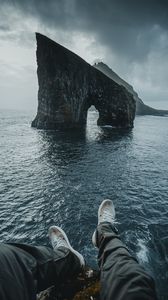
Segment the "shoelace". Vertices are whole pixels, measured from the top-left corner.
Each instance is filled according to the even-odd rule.
[[[67,247],[67,243],[66,242],[63,238],[60,237],[56,237],[52,239],[52,244],[53,248],[66,247]]]
[[[108,210],[104,210],[103,212],[104,213],[100,215],[102,223],[103,222],[105,222],[106,221],[114,223],[115,221],[116,220],[112,217],[112,213]]]

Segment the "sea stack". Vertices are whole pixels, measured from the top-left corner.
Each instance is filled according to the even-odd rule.
[[[129,93],[133,95],[134,99],[136,102],[136,115],[141,115],[141,116],[145,115],[162,116],[168,115],[168,110],[156,109],[149,106],[144,103],[139,97],[137,93],[131,85],[120,77],[111,69],[105,64],[102,62],[100,62],[93,65],[93,67],[97,69],[110,78],[120,85],[125,87]]]
[[[101,126],[105,125],[109,125],[122,128],[132,128],[135,115],[136,104],[134,98],[126,89],[126,88],[118,84],[98,70],[90,65],[80,57],[42,34],[36,33],[37,47],[37,71],[39,87],[38,96],[38,109],[37,114],[31,126],[41,129],[48,129],[71,128],[82,127],[86,125],[87,117],[87,112],[91,105],[94,105],[99,112],[99,116],[97,124]]]

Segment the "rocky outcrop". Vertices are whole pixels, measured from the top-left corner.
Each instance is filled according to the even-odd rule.
[[[37,46],[37,59],[38,69],[37,69],[39,88],[38,95],[38,108],[37,115],[32,124],[33,127],[45,129],[70,128],[85,126],[87,118],[87,112],[90,106],[94,105],[99,112],[98,125],[110,125],[118,127],[129,128],[133,127],[133,122],[135,114],[135,101],[132,95],[122,86],[118,84],[90,65],[81,58],[67,49],[44,36],[36,32]]]
[[[159,116],[163,115],[168,114],[168,110],[161,110],[155,109],[145,104],[144,103],[138,96],[138,95],[130,84],[129,84],[121,78],[111,69],[105,64],[102,62],[100,62],[95,64],[94,63],[94,67],[99,70],[107,76],[113,80],[120,85],[125,87],[128,91],[128,92],[132,94],[136,102],[136,114],[139,115],[152,115]]]
[[[71,278],[58,287],[59,286],[53,286],[42,292],[38,295],[37,296],[37,300],[89,300],[91,299],[96,300],[100,300],[100,275],[99,271],[97,271],[93,270],[88,267],[85,268],[88,269],[83,272],[85,273],[80,273],[77,278]]]

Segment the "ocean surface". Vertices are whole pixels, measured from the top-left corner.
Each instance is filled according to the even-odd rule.
[[[150,116],[136,117],[134,130],[118,130],[114,128],[101,128],[96,125],[98,114],[94,111],[89,111],[86,131],[70,131],[66,132],[38,130],[31,128],[30,124],[35,115],[31,112],[7,111],[0,111],[0,242],[10,241],[49,245],[47,232],[49,227],[54,224],[62,227],[66,232],[73,246],[83,254],[89,264],[97,268],[97,250],[92,247],[91,237],[97,223],[97,210],[99,205],[104,198],[111,198],[115,204],[119,231],[123,240],[142,265],[151,273],[156,282],[159,299],[168,300],[168,117],[154,117]]]

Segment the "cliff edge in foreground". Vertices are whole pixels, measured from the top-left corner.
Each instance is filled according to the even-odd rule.
[[[94,105],[99,112],[98,125],[111,125],[116,127],[127,128],[132,128],[135,115],[135,111],[136,105],[133,96],[122,86],[118,84],[90,65],[77,55],[43,35],[36,33],[37,47],[37,63],[38,67],[37,71],[39,87],[38,96],[38,108],[37,115],[32,124],[33,127],[44,129],[71,128],[85,126],[87,118],[87,112],[90,106]]]

